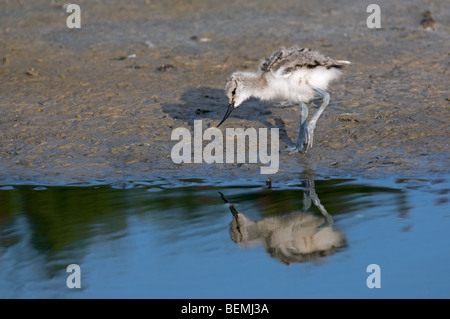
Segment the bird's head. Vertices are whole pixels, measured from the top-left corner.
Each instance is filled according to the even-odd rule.
[[[246,74],[242,72],[234,72],[228,79],[225,88],[226,93],[229,101],[229,105],[226,113],[224,117],[217,127],[221,125],[228,117],[235,108],[236,108],[243,102],[251,96],[251,95],[246,79]]]

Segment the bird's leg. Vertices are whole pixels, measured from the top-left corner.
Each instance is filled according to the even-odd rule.
[[[298,138],[295,146],[287,149],[290,151],[288,152],[295,153],[300,151],[303,152],[303,148],[305,147],[306,126],[306,122],[308,115],[308,109],[305,103],[301,101],[301,110],[300,125]]]
[[[314,89],[315,92],[319,94],[322,98],[323,102],[319,109],[313,116],[309,122],[306,129],[305,136],[305,147],[304,151],[306,152],[307,150],[313,146],[313,136],[316,123],[318,119],[325,109],[329,103],[330,95],[326,91],[319,89]]]
[[[312,202],[317,207],[324,217],[325,221],[323,225],[321,225],[321,227],[325,227],[330,225],[333,224],[333,217],[329,214],[321,203],[319,198],[315,190],[315,184],[313,179],[312,178],[308,178],[304,181],[306,185],[306,190],[303,191],[303,212],[307,213],[310,207]]]

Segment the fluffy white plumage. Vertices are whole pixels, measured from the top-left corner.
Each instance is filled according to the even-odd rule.
[[[277,100],[284,100],[297,103],[304,102],[308,102],[313,99],[315,93],[312,89],[317,88],[323,90],[327,89],[330,82],[338,78],[341,73],[339,69],[330,69],[328,70],[324,67],[316,67],[311,69],[301,68],[288,73],[284,73],[280,70],[274,73],[270,72],[265,75],[267,82],[267,89],[255,90],[253,93],[255,97],[264,100],[272,101]]]
[[[253,97],[267,101],[285,101],[302,104],[302,115],[300,131],[296,147],[291,151],[305,151],[312,146],[313,131],[318,118],[328,104],[329,95],[326,91],[330,82],[339,78],[343,64],[350,64],[350,62],[341,60],[334,60],[310,49],[295,46],[288,49],[281,48],[260,63],[257,72],[234,72],[228,79],[225,89],[230,103],[226,114],[218,126],[224,122],[231,112],[249,98]],[[323,98],[324,102],[307,126],[305,124],[308,111],[304,103],[311,101],[317,93]]]

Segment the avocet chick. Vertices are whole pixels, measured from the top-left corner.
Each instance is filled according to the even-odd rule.
[[[296,46],[287,49],[281,48],[275,52],[261,63],[255,73],[249,72],[235,72],[229,78],[225,88],[229,103],[227,111],[219,126],[226,120],[234,109],[251,97],[266,101],[286,101],[301,104],[301,113],[299,134],[296,145],[289,149],[292,153],[299,152],[305,153],[313,144],[313,135],[317,120],[328,105],[330,96],[326,91],[330,82],[339,78],[342,66],[351,62],[340,60],[334,60],[310,49]],[[319,109],[312,117],[307,123],[308,109],[305,103],[312,100],[317,94],[324,100]]]

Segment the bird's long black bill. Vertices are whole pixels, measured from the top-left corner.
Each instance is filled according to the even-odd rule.
[[[226,120],[234,109],[234,104],[232,103],[230,103],[226,113],[224,117],[221,121],[217,126],[218,127]]]

